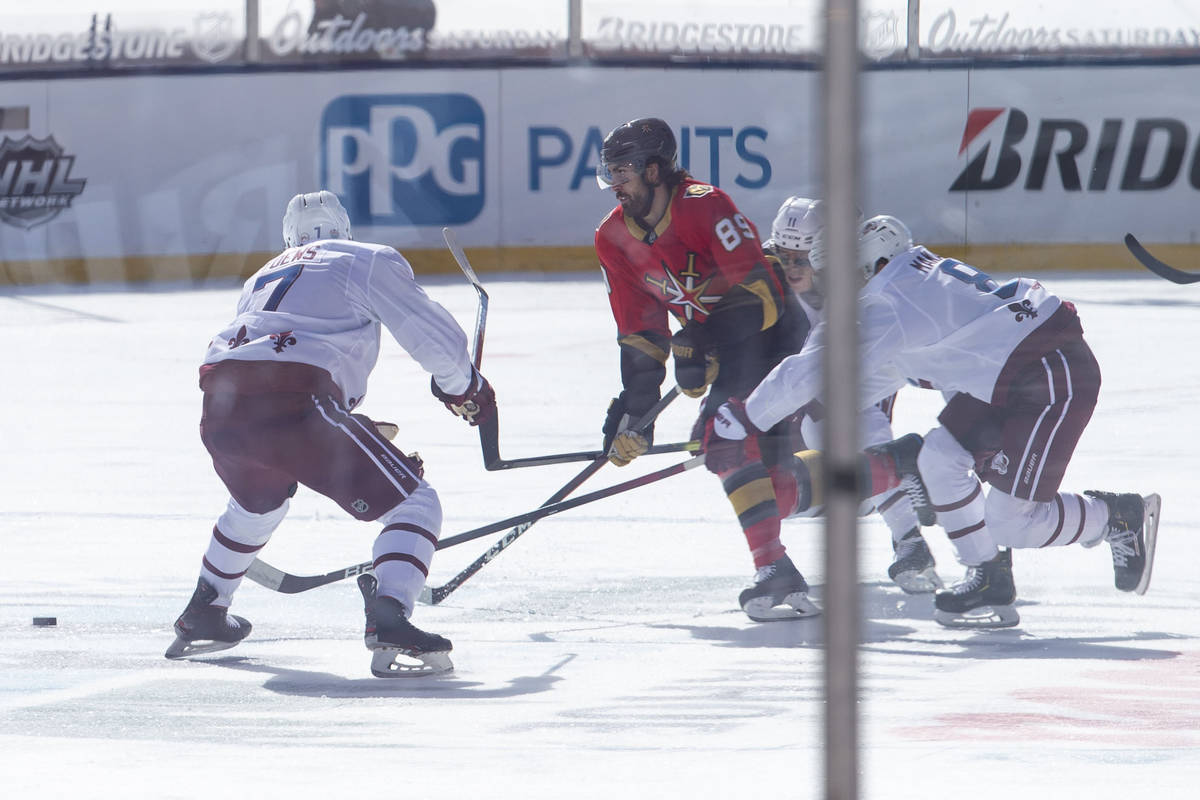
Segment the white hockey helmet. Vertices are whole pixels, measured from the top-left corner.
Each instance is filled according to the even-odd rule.
[[[770,242],[777,247],[795,251],[807,251],[811,249],[815,237],[824,223],[821,201],[797,196],[790,196],[780,207],[772,224]]]
[[[316,192],[296,195],[289,201],[283,219],[282,228],[284,243],[288,248],[323,239],[352,239],[350,223],[347,213],[336,195],[329,191],[324,190]]]
[[[876,274],[878,262],[882,259],[888,261],[913,247],[913,242],[911,233],[905,224],[895,217],[884,215],[879,215],[866,220],[859,225],[856,267],[862,274],[865,282]],[[818,235],[809,254],[809,259],[814,269],[820,272],[825,268],[827,259],[827,247],[824,235]]]
[[[880,259],[887,262],[896,256],[912,248],[914,244],[911,233],[905,224],[897,218],[887,215],[878,215],[867,220],[859,227],[858,254],[858,266],[864,273],[868,280],[877,273]]]

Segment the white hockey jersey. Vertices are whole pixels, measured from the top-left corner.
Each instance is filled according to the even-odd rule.
[[[411,266],[399,252],[388,246],[339,239],[318,241],[285,250],[257,271],[245,283],[237,308],[237,316],[211,341],[203,363],[212,364],[231,359],[272,362],[298,362],[328,370],[350,408],[359,404],[366,392],[368,376],[379,359],[381,324],[434,379],[443,391],[455,395],[466,390],[473,375],[464,332],[453,317],[416,283]]]
[[[1001,371],[1019,344],[1058,310],[1062,301],[1035,280],[1023,277],[1001,285],[984,273],[955,259],[941,257],[917,246],[897,256],[866,284],[859,296],[862,389],[859,408],[867,408],[911,382],[948,392],[964,392],[988,403],[993,400]],[[747,416],[764,431],[818,395],[820,388],[820,373],[826,332],[824,323],[816,328],[801,352],[785,359],[764,379],[746,401]]]

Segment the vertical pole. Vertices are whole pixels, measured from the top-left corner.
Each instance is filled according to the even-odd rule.
[[[582,0],[568,0],[568,29],[567,52],[568,57],[573,59],[583,56],[582,33]]]
[[[245,54],[245,60],[250,63],[257,63],[260,59],[260,33],[259,0],[245,0],[245,39],[246,43]]]
[[[920,0],[908,0],[907,25],[907,59],[911,61],[918,61],[920,57]]]
[[[857,244],[859,105],[858,101],[858,0],[826,0],[823,100],[824,197],[829,206],[825,229],[829,259],[824,271],[828,333],[823,382],[827,413],[825,436],[826,515],[825,670],[825,779],[827,800],[853,800],[857,797],[858,744],[857,707],[858,678],[859,604],[857,568],[858,452],[858,365],[857,294],[859,285],[853,265]]]

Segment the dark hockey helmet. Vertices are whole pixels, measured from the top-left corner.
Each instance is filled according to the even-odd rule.
[[[640,173],[651,160],[659,160],[669,171],[676,168],[677,145],[674,133],[666,122],[658,118],[638,118],[616,127],[605,137],[601,149],[601,163],[597,173],[597,179],[603,189],[625,182],[630,176],[621,174],[620,167],[632,168],[635,173]]]

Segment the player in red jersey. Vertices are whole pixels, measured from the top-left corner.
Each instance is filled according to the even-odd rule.
[[[744,398],[781,359],[801,349],[810,325],[777,265],[765,258],[756,228],[720,188],[697,181],[676,165],[676,140],[669,126],[659,118],[642,118],[617,126],[603,141],[598,181],[615,192],[618,205],[598,226],[595,242],[618,332],[622,392],[611,402],[603,429],[610,460],[621,467],[647,450],[652,439],[627,428],[658,401],[669,355],[673,357],[676,383],[690,397],[708,396],[702,407],[695,438],[699,438],[705,422],[727,398]],[[806,617],[820,612],[807,596],[808,584],[787,555],[779,536],[781,519],[808,501],[798,498],[797,482],[787,467],[794,448],[787,432],[795,427],[787,419],[758,439],[743,462],[719,475],[741,526],[756,566],[755,584],[741,593],[740,606],[756,621]],[[680,329],[672,335],[669,318],[673,316]]]

